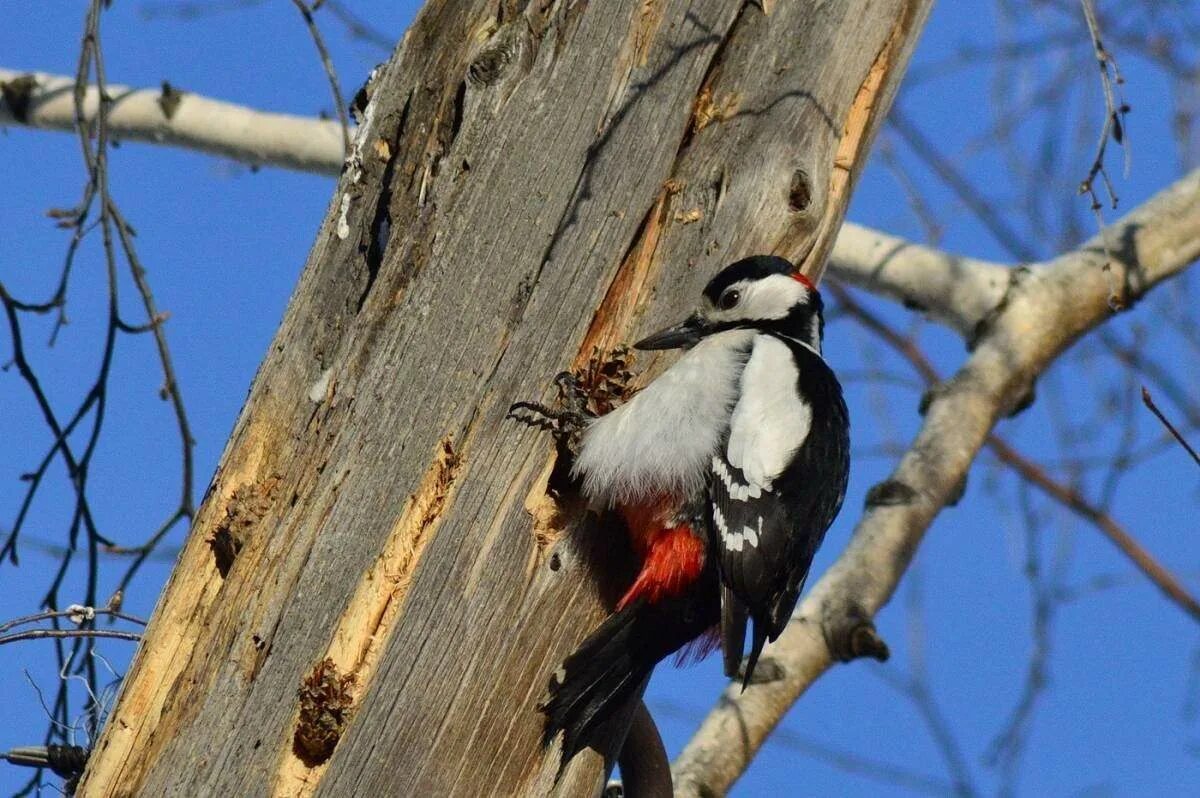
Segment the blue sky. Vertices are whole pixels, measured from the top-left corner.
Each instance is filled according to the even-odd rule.
[[[833,670],[804,697],[734,791],[734,795],[910,795],[914,791],[850,771],[812,753],[816,744],[950,783],[937,747],[914,705],[890,687],[884,673],[903,674],[923,659],[930,685],[981,794],[996,792],[1003,781],[985,754],[1019,699],[1031,647],[1031,598],[1025,575],[1025,528],[1030,511],[1040,524],[1034,536],[1047,568],[1058,557],[1068,586],[1111,574],[1120,584],[1060,606],[1052,626],[1048,687],[1038,704],[1016,787],[1018,795],[1193,795],[1200,783],[1200,729],[1186,711],[1196,626],[1143,581],[1096,531],[1035,498],[1028,501],[985,453],[972,473],[966,498],[936,521],[904,586],[878,622],[895,655],[886,667],[861,662]],[[196,436],[197,496],[206,485],[297,277],[334,186],[328,178],[270,170],[255,171],[196,154],[127,143],[112,153],[113,193],[132,222],[161,307],[172,313],[167,328]],[[313,115],[333,107],[304,25],[287,3],[212,3],[224,11],[187,19],[156,13],[167,5],[128,0],[104,14],[105,53],[110,81],[149,87],[164,79],[186,90],[276,111]],[[171,512],[177,492],[177,446],[149,338],[123,338],[115,366],[111,409],[91,479],[98,523],[122,542],[138,542]],[[974,146],[1005,95],[1027,96],[1038,75],[981,64],[951,70],[905,90],[899,102],[910,119],[1011,217],[1019,234],[1044,256],[1058,243],[1017,210],[1030,200],[1080,211],[1084,201],[1051,180],[1034,200],[1019,190],[1005,152]],[[67,240],[43,212],[76,203],[84,179],[76,140],[68,135],[9,129],[0,133],[0,277],[16,296],[41,298],[51,292]],[[1064,417],[1080,422],[1089,454],[1112,454],[1132,411],[1139,439],[1151,439],[1158,430],[1129,394],[1138,388],[1086,343],[1070,363],[1045,380],[1035,409],[999,427],[1026,454],[1052,464],[1064,455],[1052,424]],[[1167,448],[1119,484],[1112,511],[1161,559],[1197,588],[1196,473],[1176,449]],[[916,430],[918,389],[847,379],[857,455],[846,507],[817,559],[817,575],[837,556],[853,526],[866,489],[885,476],[893,461],[872,451],[909,440]],[[44,347],[49,320],[27,320],[26,335],[34,362],[60,409],[72,405],[95,370],[103,283],[98,250],[89,249],[71,285],[69,326],[54,349]],[[1170,86],[1147,64],[1113,46],[1126,76],[1133,158],[1127,178],[1116,168],[1123,212],[1181,175],[1180,155],[1169,142]],[[0,7],[0,66],[69,74],[75,69],[82,4],[10,0]],[[51,442],[25,387],[12,370],[0,373],[0,532],[10,524],[23,494],[19,479]],[[943,3],[935,10],[913,64],[943,64],[1008,25],[1026,40],[1063,27],[1061,13],[1004,21],[989,3]],[[0,728],[0,749],[40,741],[46,720],[24,671],[48,693],[56,681],[48,643],[0,646],[0,699],[11,721]],[[724,684],[713,658],[695,667],[660,669],[647,696],[673,755],[681,748]],[[1009,262],[1010,255],[913,158],[896,136],[885,133],[881,143],[908,173],[943,224],[941,246]],[[862,180],[849,217],[921,241],[928,236],[893,169],[876,156]],[[1138,334],[1193,395],[1197,395],[1196,350],[1157,329],[1155,317],[1187,306],[1186,283],[1117,320],[1111,328],[1129,341]],[[0,620],[34,610],[45,587],[51,559],[26,545],[21,569],[0,565]],[[1101,115],[1094,64],[1077,48],[1061,67],[1076,90],[1055,110],[1085,131],[1097,130]],[[327,38],[348,96],[386,54],[326,20]],[[860,374],[885,353],[867,334],[843,319],[828,327],[828,356],[845,375]],[[28,539],[60,540],[72,503],[60,470],[38,499]],[[944,373],[962,361],[962,343],[883,304],[894,323],[917,332]],[[351,6],[375,27],[398,38],[416,9],[412,3],[360,2]],[[129,611],[148,616],[171,563],[155,560],[126,599]],[[1013,150],[1027,162],[1045,155],[1042,136],[1049,121],[1020,129]],[[101,649],[119,671],[128,660],[128,644],[112,642]],[[25,775],[0,766],[0,794],[16,788]],[[1072,173],[1082,178],[1090,148]]]

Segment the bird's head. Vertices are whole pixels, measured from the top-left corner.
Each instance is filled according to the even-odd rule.
[[[776,332],[807,344],[819,353],[823,331],[823,303],[815,286],[786,259],[774,256],[754,256],[737,261],[721,270],[705,287],[700,307],[684,321],[647,337],[634,344],[636,349],[653,350],[691,347],[707,336],[732,329],[754,329]]]

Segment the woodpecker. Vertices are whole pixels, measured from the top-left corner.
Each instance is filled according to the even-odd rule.
[[[753,622],[750,647],[743,671],[743,689],[749,684],[765,642],[778,638],[792,614],[818,547],[843,503],[849,470],[849,418],[838,380],[822,357],[823,305],[816,287],[784,258],[757,255],[728,265],[706,285],[700,307],[682,322],[638,341],[633,347],[643,350],[685,349],[683,356],[629,401],[601,416],[584,420],[571,474],[594,509],[615,511],[623,520],[642,567],[611,616],[564,661],[542,707],[547,716],[546,743],[563,731],[563,762],[601,738],[604,723],[640,690],[659,661],[683,647],[723,644],[726,675],[735,677],[741,666],[748,620]]]

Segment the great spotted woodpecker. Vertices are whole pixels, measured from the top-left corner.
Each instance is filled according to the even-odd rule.
[[[633,344],[642,350],[685,349],[687,353],[629,401],[606,414],[584,421],[572,473],[593,508],[613,510],[624,520],[642,568],[610,617],[567,659],[553,680],[545,703],[547,744],[563,730],[563,763],[597,739],[606,720],[642,688],[658,661],[719,627],[727,675],[735,677],[741,664],[748,618],[753,621],[750,651],[744,667],[743,688],[749,684],[765,642],[779,637],[792,614],[817,549],[843,502],[849,470],[849,419],[839,383],[822,356],[822,299],[813,284],[782,257],[758,256],[737,261],[717,274],[704,289],[701,307],[686,320]]]

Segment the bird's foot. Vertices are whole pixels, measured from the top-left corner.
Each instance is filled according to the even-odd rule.
[[[587,418],[574,410],[556,409],[540,403],[522,401],[511,404],[506,417],[535,428],[550,431],[555,438],[572,438],[578,435],[586,425]]]
[[[591,420],[610,411],[631,395],[629,366],[631,359],[629,351],[623,347],[607,352],[595,350],[586,365],[576,371],[562,371],[553,379],[559,395],[552,406],[536,402],[517,402],[511,405],[507,417],[533,427],[549,431],[560,445],[572,451],[577,450],[578,438]]]

